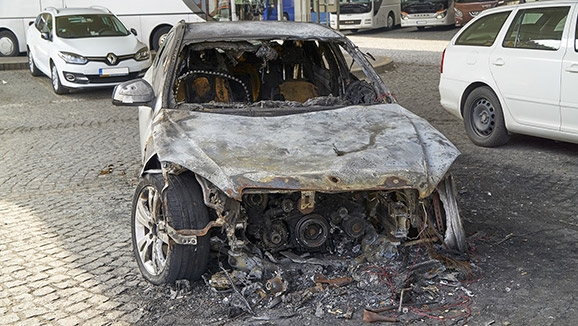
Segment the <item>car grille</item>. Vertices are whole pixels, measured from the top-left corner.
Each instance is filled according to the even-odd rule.
[[[133,79],[137,79],[139,72],[132,72],[127,75],[123,76],[99,77],[101,76],[98,75],[85,75],[88,79],[88,83],[93,84],[106,83],[110,83],[121,82]]]
[[[117,56],[114,64],[111,64],[107,58],[108,57],[87,57],[85,58],[89,61],[99,62],[103,62],[106,64],[110,66],[115,66],[119,64],[121,62],[127,60],[132,59],[136,56],[134,54],[130,54],[130,55]]]

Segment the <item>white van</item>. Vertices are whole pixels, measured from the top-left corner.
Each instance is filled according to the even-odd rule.
[[[37,15],[46,7],[55,7],[59,8],[66,7],[86,7],[95,6],[106,7],[121,19],[125,26],[136,30],[140,41],[148,45],[151,49],[156,50],[172,26],[182,19],[188,22],[200,22],[205,21],[204,17],[194,12],[201,12],[201,9],[193,11],[196,7],[193,0],[167,0],[161,1],[145,0],[34,0],[0,0],[0,56],[13,56],[26,51],[26,29],[34,20]]]

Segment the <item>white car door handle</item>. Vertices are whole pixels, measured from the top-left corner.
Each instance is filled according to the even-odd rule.
[[[498,66],[502,66],[506,63],[505,62],[502,58],[499,58],[495,59],[492,63],[493,65]]]
[[[578,73],[578,64],[573,64],[569,66],[566,70],[568,72],[574,73]]]

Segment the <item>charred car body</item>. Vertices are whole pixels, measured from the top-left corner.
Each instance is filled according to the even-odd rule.
[[[448,246],[463,250],[465,245],[452,180],[446,173],[459,152],[446,138],[425,121],[399,106],[363,54],[340,33],[319,25],[289,22],[221,22],[194,24],[180,23],[172,30],[144,79],[124,83],[116,87],[112,98],[115,104],[139,106],[139,120],[143,165],[141,181],[134,196],[132,216],[133,247],[138,264],[146,279],[158,285],[182,278],[197,279],[207,268],[211,238],[222,239],[230,265],[258,278],[267,267],[267,258],[281,252],[346,255],[362,251],[369,255],[373,247],[419,238],[426,229]],[[356,63],[365,77],[356,77],[349,68]]]

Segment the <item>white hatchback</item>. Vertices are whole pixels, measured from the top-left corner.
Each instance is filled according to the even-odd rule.
[[[37,76],[44,74],[51,77],[54,92],[58,94],[67,93],[70,88],[82,88],[114,86],[121,82],[142,77],[151,64],[150,53],[146,45],[137,40],[134,30],[130,31],[124,26],[118,18],[105,8],[66,8],[62,9],[48,8],[37,16],[34,24],[30,26],[27,32],[27,45],[29,66],[31,74]]]
[[[508,141],[510,132],[578,143],[578,34],[577,27],[578,1],[552,1],[501,7],[484,11],[455,35],[443,55],[439,88],[442,106],[451,113],[463,119],[467,134],[474,143],[480,146],[492,147],[502,145]]]

